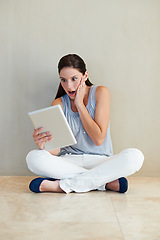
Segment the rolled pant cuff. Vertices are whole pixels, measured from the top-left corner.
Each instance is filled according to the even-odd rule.
[[[66,194],[70,193],[74,191],[72,190],[68,187],[66,185],[61,179],[59,183],[60,184],[60,188],[66,193],[68,193]]]
[[[97,190],[102,191],[106,191],[105,185],[107,184],[105,184],[103,185],[98,187]]]

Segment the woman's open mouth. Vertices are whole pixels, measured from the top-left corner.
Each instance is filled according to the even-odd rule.
[[[68,91],[68,92],[70,96],[74,96],[76,92],[77,91]]]

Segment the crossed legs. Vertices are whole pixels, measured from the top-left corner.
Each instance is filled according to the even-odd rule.
[[[97,189],[100,190],[110,189],[115,191],[119,190],[119,183],[118,179],[122,177],[126,177],[134,173],[140,169],[143,163],[144,157],[142,153],[137,149],[130,148],[123,151],[118,154],[111,157],[92,155],[85,154],[81,156],[77,155],[69,155],[62,157],[58,157],[54,156],[47,152],[42,150],[35,150],[30,152],[27,156],[27,160],[28,168],[33,172],[38,175],[60,179],[53,182],[46,180],[43,181],[40,186],[40,191],[67,192],[65,193],[74,192],[86,192]]]

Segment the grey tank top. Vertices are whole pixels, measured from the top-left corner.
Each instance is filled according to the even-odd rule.
[[[104,141],[102,145],[98,146],[97,147],[86,132],[83,126],[78,112],[73,112],[71,109],[71,105],[69,97],[67,94],[66,94],[61,97],[63,104],[63,111],[72,130],[75,137],[77,141],[77,144],[70,146],[62,148],[61,149],[60,153],[57,155],[73,154],[92,154],[109,156],[113,155],[112,140],[111,142],[110,131],[110,122],[109,124],[106,136]],[[92,85],[90,89],[89,95],[88,102],[86,107],[89,113],[93,120],[94,120],[95,115],[96,101],[95,95],[97,86],[93,85]]]

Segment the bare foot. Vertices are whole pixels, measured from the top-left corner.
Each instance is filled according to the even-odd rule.
[[[119,191],[120,186],[119,185],[119,180],[116,180],[111,182],[106,184],[105,186],[106,190],[108,189],[114,191]]]
[[[53,181],[47,180],[43,180],[39,188],[40,191],[43,192],[56,192],[60,193],[64,192],[60,187],[59,180]]]

